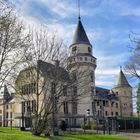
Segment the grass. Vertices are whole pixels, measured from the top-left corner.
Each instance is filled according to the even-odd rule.
[[[49,137],[47,138],[34,136],[29,132],[23,132],[18,129],[14,128],[12,130],[9,128],[0,127],[0,140],[133,140],[135,139],[126,138],[115,135],[106,135],[98,134],[100,135],[94,134],[87,134],[71,135],[70,134],[68,135],[61,136]]]

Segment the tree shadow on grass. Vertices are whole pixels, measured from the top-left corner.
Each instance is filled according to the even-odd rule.
[[[0,133],[6,133],[8,132],[0,131]]]

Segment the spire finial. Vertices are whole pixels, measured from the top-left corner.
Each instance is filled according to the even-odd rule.
[[[80,12],[80,0],[78,0],[78,19],[80,20],[81,19]]]

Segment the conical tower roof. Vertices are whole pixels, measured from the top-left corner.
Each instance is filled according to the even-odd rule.
[[[79,18],[76,30],[74,36],[72,44],[87,44],[91,45],[86,33],[82,24],[80,17]]]
[[[117,85],[116,83],[115,87],[131,87],[126,78],[122,70],[123,69],[120,69],[119,78],[118,76]]]

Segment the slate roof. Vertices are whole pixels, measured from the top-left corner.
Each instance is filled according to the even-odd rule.
[[[69,80],[69,75],[67,71],[63,68],[58,66],[56,66],[50,63],[39,60],[38,62],[38,66],[39,70],[44,77],[46,77],[44,76],[48,77],[52,79],[56,79],[57,81],[57,79],[61,81],[62,80],[66,81]]]
[[[119,75],[117,82],[117,84],[113,87],[131,87],[126,78],[121,68]]]
[[[72,44],[82,44],[80,43],[85,44],[91,45],[86,33],[83,26],[81,21],[80,18],[79,18],[76,30],[74,36]]]
[[[115,93],[111,90],[103,88],[97,87],[96,88],[96,95],[99,99],[104,100],[102,99],[107,100],[117,100],[118,99]]]

